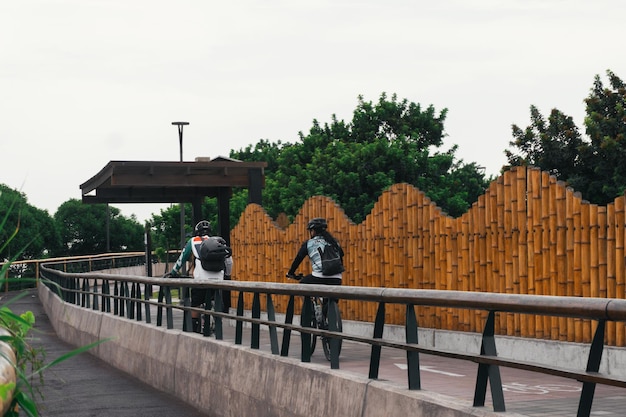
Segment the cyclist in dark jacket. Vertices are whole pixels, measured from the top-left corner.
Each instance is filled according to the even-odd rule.
[[[297,253],[287,274],[287,278],[298,279],[295,272],[306,256],[309,256],[312,267],[312,273],[301,278],[299,283],[309,284],[341,285],[342,281],[342,274],[338,273],[333,275],[324,275],[322,272],[322,264],[320,252],[318,248],[324,249],[326,245],[336,245],[343,260],[344,253],[337,240],[327,231],[328,225],[326,219],[322,218],[315,218],[308,221],[307,228],[311,238],[304,242]]]
[[[322,272],[322,263],[319,248],[323,250],[326,245],[336,245],[339,251],[339,254],[343,262],[344,253],[340,246],[338,241],[327,231],[328,225],[326,219],[322,218],[313,218],[308,222],[307,226],[310,236],[308,240],[303,243],[295,257],[289,270],[286,276],[293,279],[299,279],[299,283],[308,284],[342,285],[342,274],[324,275]],[[294,273],[306,256],[309,256],[312,267],[312,273],[304,276],[301,278]],[[323,314],[326,316],[328,312],[328,299],[323,298]],[[335,303],[339,300],[334,299]]]

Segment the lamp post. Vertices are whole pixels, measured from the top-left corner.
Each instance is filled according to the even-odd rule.
[[[186,243],[184,227],[185,217],[185,211],[184,202],[180,202],[180,232],[181,250],[183,249]],[[179,138],[180,162],[183,163],[183,128],[185,125],[189,125],[189,122],[180,122],[172,122],[172,126],[173,125],[177,126]],[[183,276],[186,274],[186,269],[184,264],[182,267]]]
[[[189,122],[172,122],[172,125],[176,125],[178,129],[179,139],[180,158],[180,162],[183,162],[183,145],[182,147],[183,139],[183,128],[185,125],[189,125]]]

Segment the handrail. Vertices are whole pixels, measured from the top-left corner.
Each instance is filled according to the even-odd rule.
[[[40,277],[40,266],[46,263],[55,264],[61,264],[65,265],[70,264],[76,264],[81,262],[88,261],[89,266],[88,271],[92,270],[91,261],[99,261],[110,260],[114,267],[116,259],[117,260],[128,258],[140,258],[145,257],[145,252],[123,252],[121,253],[109,253],[90,255],[86,255],[67,257],[60,257],[40,259],[25,259],[6,262],[0,262],[0,269],[6,264],[15,265],[24,265],[33,267],[31,274],[27,275],[30,278],[34,278],[36,284]],[[11,279],[9,276],[9,269],[5,271],[4,291],[8,292]]]
[[[39,264],[48,263],[71,262],[77,262],[86,260],[115,258],[118,259],[122,257],[131,257],[144,256],[146,252],[120,252],[118,253],[108,253],[89,255],[69,256],[38,259],[29,259],[17,260],[9,262],[0,262],[0,267],[6,263],[17,264]]]
[[[478,365],[473,406],[484,407],[488,382],[490,387],[494,411],[506,411],[499,366],[503,366],[579,380],[583,384],[577,416],[590,416],[596,384],[602,384],[626,388],[626,380],[598,372],[604,346],[604,332],[607,321],[626,321],[626,300],[616,299],[506,294],[439,290],[301,285],[274,283],[226,281],[202,281],[185,278],[155,278],[97,273],[67,273],[53,269],[47,264],[42,267],[42,275],[62,288],[61,293],[66,301],[92,309],[111,312],[111,301],[116,314],[141,321],[144,310],[146,323],[151,323],[149,306],[157,306],[157,326],[162,325],[162,313],[164,309],[168,328],[173,328],[172,309],[183,310],[183,331],[190,331],[190,314],[193,309],[187,301],[181,306],[171,302],[171,288],[208,288],[239,293],[235,315],[221,312],[221,297],[216,297],[216,311],[201,311],[214,317],[216,322],[216,339],[222,339],[222,319],[236,320],[235,344],[241,344],[242,323],[251,323],[253,330],[252,348],[259,348],[259,325],[269,326],[272,354],[288,355],[291,331],[298,331],[303,340],[301,360],[309,363],[311,355],[308,341],[312,334],[325,335],[335,339],[349,340],[369,344],[371,348],[369,377],[377,380],[382,346],[407,351],[408,389],[421,389],[419,362],[419,352],[474,362]],[[598,321],[585,370],[567,369],[555,366],[497,357],[494,329],[495,316],[500,313],[517,313],[588,319]],[[487,311],[487,316],[482,336],[480,353],[471,353],[426,347],[418,343],[415,306],[443,307]],[[301,321],[305,326],[293,324],[295,297],[309,297],[315,296],[379,303],[372,337],[363,337],[339,332],[332,328],[326,331],[307,327],[312,313],[307,302],[302,304]],[[406,309],[405,327],[407,338],[405,343],[384,339],[383,334],[386,304],[404,305]],[[272,297],[276,295],[290,296],[284,323],[276,321]],[[339,369],[338,344],[331,343],[331,368]],[[244,293],[253,295],[251,318],[244,316]],[[266,295],[267,319],[261,319],[260,294]],[[150,300],[152,285],[160,286],[159,301]],[[282,349],[278,349],[277,328],[283,328]],[[336,304],[331,302],[329,314],[340,314]],[[142,297],[142,286],[147,289]]]

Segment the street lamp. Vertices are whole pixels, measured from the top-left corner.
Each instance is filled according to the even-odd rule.
[[[186,244],[184,224],[185,220],[185,211],[184,202],[180,202],[180,232],[181,250],[183,250]],[[172,126],[173,125],[177,126],[179,138],[180,160],[181,164],[183,161],[183,128],[185,125],[189,125],[189,122],[180,122],[172,122]],[[186,268],[184,264],[182,267],[183,276],[186,274]]]
[[[183,162],[183,149],[182,145],[183,141],[183,128],[185,125],[189,125],[189,122],[172,122],[172,125],[176,125],[178,129],[179,138],[180,156],[180,162]]]

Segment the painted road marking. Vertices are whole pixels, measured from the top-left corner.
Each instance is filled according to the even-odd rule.
[[[422,370],[428,372],[440,374],[448,376],[457,377],[464,377],[465,375],[448,372],[435,369],[431,366],[424,366],[420,365],[420,370]],[[405,370],[409,367],[406,364],[396,363],[394,365],[403,370]]]

